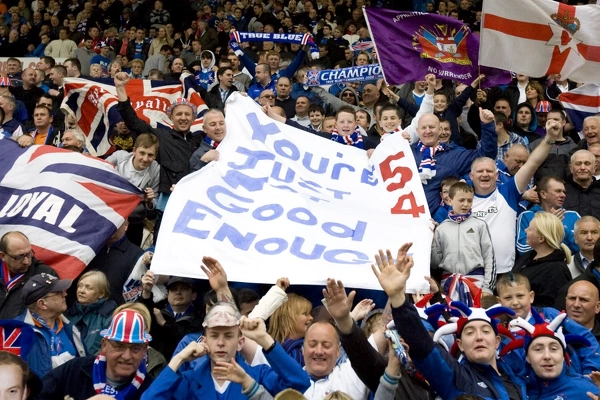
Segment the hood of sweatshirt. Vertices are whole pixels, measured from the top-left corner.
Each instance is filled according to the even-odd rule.
[[[347,91],[349,91],[353,93],[355,98],[355,102],[351,105],[357,106],[359,105],[359,101],[360,101],[359,97],[357,93],[354,89],[350,87],[345,87],[347,88],[342,89],[338,95],[338,98],[342,100],[343,100],[343,94]]]
[[[537,115],[534,108],[531,104],[527,102],[523,102],[517,106],[515,111],[512,116],[513,127],[516,131],[525,132],[533,132],[537,129],[538,125],[538,120]],[[529,109],[532,115],[531,121],[527,129],[520,128],[517,124],[517,113],[521,108],[525,107]]]

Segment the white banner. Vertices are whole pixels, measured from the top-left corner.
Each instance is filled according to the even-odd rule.
[[[331,141],[271,120],[260,109],[253,100],[235,93],[227,102],[227,136],[219,146],[220,159],[181,180],[171,196],[163,218],[151,268],[155,273],[207,279],[200,267],[202,256],[210,256],[219,259],[231,281],[273,284],[279,277],[287,276],[293,284],[324,285],[328,277],[342,280],[347,287],[381,289],[370,267],[378,248],[390,249],[395,257],[399,246],[406,242],[414,242],[412,250],[416,263],[409,286],[416,290],[426,291],[428,284],[422,277],[429,274],[432,235],[429,211],[412,152],[407,141],[399,135],[390,136],[375,151],[370,159],[363,150]]]

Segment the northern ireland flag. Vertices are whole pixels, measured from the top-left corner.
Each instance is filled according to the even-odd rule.
[[[484,0],[481,34],[480,64],[511,70],[533,77],[539,77],[552,74],[560,74],[564,78],[583,83],[600,83],[600,7],[596,5],[574,6],[550,0]]]
[[[22,231],[29,239],[36,257],[55,269],[62,279],[75,279],[103,246],[108,238],[121,226],[141,200],[143,194],[139,189],[117,174],[113,166],[105,161],[71,151],[50,146],[33,146],[22,149],[13,139],[0,140],[0,228],[0,236],[10,231]]]
[[[67,78],[65,86],[65,95],[61,108],[66,111],[75,115],[79,126],[86,136],[95,153],[100,156],[107,153],[112,149],[108,137],[110,130],[122,119],[117,109],[118,101],[113,81],[109,79],[103,79],[91,80],[79,78]],[[202,116],[208,108],[199,94],[195,91],[193,77],[190,73],[181,77],[181,82],[132,79],[126,84],[126,90],[133,108],[139,117],[153,127],[172,127],[172,123],[166,112],[171,103],[178,98],[184,97],[196,105],[198,110],[197,120],[191,126],[192,133],[202,129]]]
[[[560,94],[558,98],[561,104],[571,119],[571,120],[578,132],[583,131],[583,120],[589,116],[600,114],[600,84],[586,84],[571,91]]]

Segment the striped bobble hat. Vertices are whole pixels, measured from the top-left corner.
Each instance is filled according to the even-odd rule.
[[[100,332],[101,336],[106,339],[124,343],[141,344],[150,342],[152,339],[151,335],[145,331],[145,322],[141,314],[133,310],[126,309],[128,310],[123,310],[114,315],[109,328]]]
[[[542,100],[544,101],[539,101],[536,106],[535,111],[538,112],[546,113],[551,111],[552,109],[551,103],[548,101]]]
[[[11,81],[9,77],[5,75],[0,75],[0,87],[5,86],[3,87],[7,87],[12,86],[12,85]]]
[[[195,104],[184,98],[177,98],[177,99],[173,101],[167,110],[167,114],[170,118],[171,117],[173,109],[178,106],[182,105],[186,105],[192,108],[192,112],[195,118],[197,115],[197,108]]]

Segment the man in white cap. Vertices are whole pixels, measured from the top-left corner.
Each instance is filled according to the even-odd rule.
[[[152,382],[152,378],[146,374],[148,342],[152,339],[146,331],[146,326],[143,316],[134,310],[130,309],[124,309],[115,314],[108,329],[101,331],[102,341],[101,353],[97,356],[83,357],[72,360],[53,370],[43,378],[43,388],[39,398],[44,399],[64,398],[69,397],[75,399],[87,399],[95,395],[105,394],[118,399],[129,400],[138,400]]]
[[[32,371],[41,377],[53,369],[78,356],[82,357],[86,355],[85,349],[79,332],[63,314],[67,310],[66,300],[66,290],[71,286],[72,280],[61,280],[48,273],[41,273],[31,277],[23,287],[21,297],[27,309],[20,315],[16,319],[32,326],[36,335],[26,360]]]
[[[203,323],[205,330],[204,336],[201,342],[193,342],[172,358],[170,362],[143,397],[144,400],[199,398],[226,398],[230,400],[241,400],[249,398],[245,395],[259,389],[256,385],[263,385],[273,396],[285,389],[290,388],[303,392],[310,386],[310,378],[297,362],[287,355],[283,349],[266,331],[265,322],[261,319],[250,319],[240,316],[239,311],[229,303],[217,303],[206,316]],[[246,338],[253,340],[263,348],[263,352],[270,365],[260,365],[253,367],[246,364],[242,357],[237,354],[243,347]],[[247,387],[225,379],[226,374],[222,371],[239,365],[258,384]],[[178,372],[180,365],[205,355],[209,358],[192,371]]]

